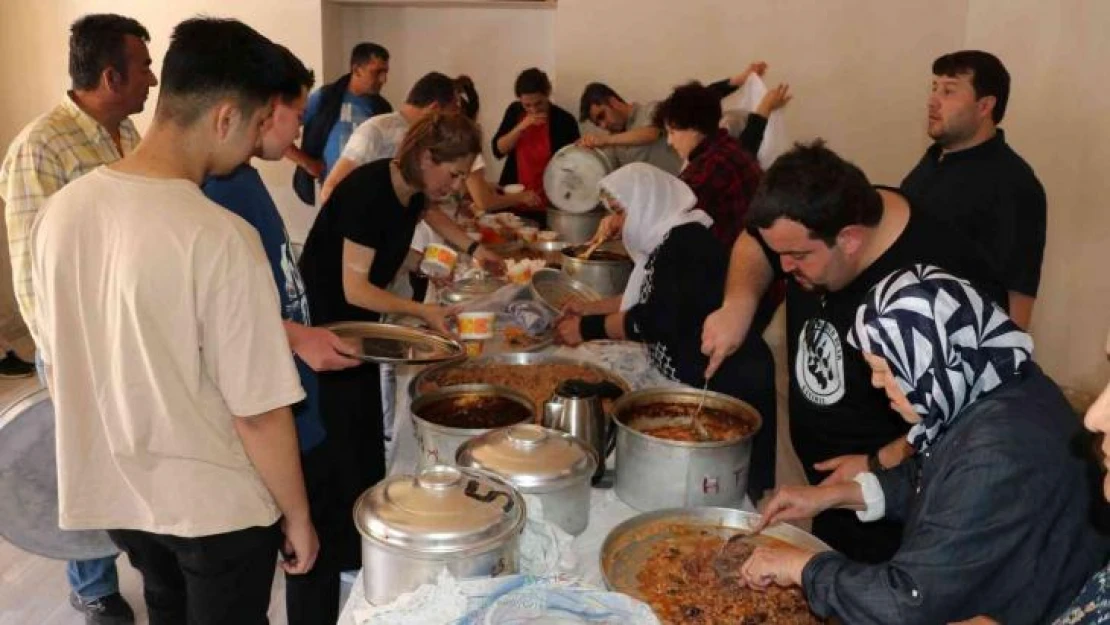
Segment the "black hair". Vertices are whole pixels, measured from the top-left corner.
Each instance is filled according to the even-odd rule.
[[[80,18],[71,25],[69,44],[69,72],[73,90],[88,90],[95,89],[99,83],[101,74],[109,67],[120,73],[124,80],[128,79],[125,37],[129,35],[136,37],[145,42],[150,42],[149,32],[135,19],[115,14],[90,14]]]
[[[419,79],[412,87],[406,99],[406,103],[421,108],[436,104],[443,108],[453,105],[457,102],[457,91],[455,81],[443,73],[437,72],[430,72]]]
[[[610,98],[614,98],[621,102],[626,102],[613,89],[602,83],[593,82],[587,85],[582,94],[580,101],[580,114],[579,121],[585,121],[589,120],[589,114],[591,106],[598,106],[607,104]]]
[[[804,225],[810,232],[810,237],[824,241],[830,247],[835,244],[838,233],[845,227],[851,225],[874,226],[880,221],[883,211],[881,198],[861,170],[826,147],[823,140],[818,139],[808,145],[799,143],[776,160],[764,175],[751,203],[747,221],[749,226],[768,229],[778,218],[786,218]]]
[[[171,119],[184,126],[191,124],[220,98],[233,97],[244,114],[249,115],[276,95],[293,99],[301,93],[301,87],[286,69],[280,48],[248,26],[236,20],[200,17],[183,21],[175,27],[163,64],[159,100],[156,113],[157,117]]]
[[[933,62],[932,71],[935,76],[956,77],[971,73],[971,80],[977,100],[992,95],[996,101],[992,110],[992,118],[995,124],[1000,123],[1004,116],[1008,101],[1010,86],[1010,75],[1000,60],[992,54],[978,50],[963,50],[940,56]]]
[[[315,82],[314,72],[306,67],[300,59],[287,48],[279,44],[275,44],[281,54],[286,75],[283,83],[295,84],[302,90],[311,90]],[[301,90],[295,95],[285,92],[281,94],[282,101],[287,104],[295,101],[301,96]]]
[[[349,65],[351,68],[364,65],[368,63],[374,58],[378,58],[384,61],[389,61],[390,57],[388,50],[384,47],[378,44],[371,42],[363,42],[354,46],[351,52]]]
[[[519,98],[525,94],[541,94],[547,96],[551,95],[552,85],[546,73],[539,69],[533,67],[522,71],[515,80],[514,87],[515,96]]]
[[[694,81],[675,88],[671,95],[657,106],[653,115],[653,125],[661,129],[669,126],[678,130],[696,130],[705,135],[713,135],[719,127],[722,114],[720,96],[698,82]]]
[[[458,100],[459,100],[461,111],[465,116],[472,120],[476,120],[480,106],[480,101],[478,93],[472,79],[466,75],[459,75],[455,80]]]

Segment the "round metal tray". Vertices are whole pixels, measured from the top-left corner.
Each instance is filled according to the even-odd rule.
[[[600,566],[604,582],[608,589],[641,598],[636,577],[643,567],[654,546],[671,535],[667,530],[676,525],[714,530],[725,540],[738,533],[750,533],[760,520],[760,515],[736,509],[715,507],[673,508],[644,513],[623,522],[611,530],[602,545],[600,553]],[[788,524],[777,524],[764,530],[759,537],[752,539],[757,543],[766,538],[776,539],[801,548],[827,552],[830,547],[812,535]]]
[[[452,339],[427,329],[385,323],[363,322],[340,322],[325,326],[341,338],[356,343],[360,350],[354,357],[369,362],[392,364],[427,364],[447,362],[464,358],[465,352],[461,344]]]

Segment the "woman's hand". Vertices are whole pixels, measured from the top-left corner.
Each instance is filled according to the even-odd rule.
[[[453,335],[448,326],[448,319],[458,314],[458,307],[446,307],[434,305],[423,305],[420,310],[420,317],[428,324],[431,329],[450,336]]]
[[[574,347],[583,343],[580,326],[581,322],[581,316],[577,314],[568,314],[564,313],[559,319],[556,324],[555,331],[555,338],[557,343],[571,347]]]
[[[998,621],[986,616],[978,616],[968,620],[957,622],[949,623],[949,625],[1000,625]]]
[[[819,485],[824,486],[851,482],[857,474],[869,472],[867,455],[857,454],[859,455],[847,455],[835,457],[815,464],[814,468],[819,471],[826,472],[832,472]]]
[[[767,527],[779,522],[809,519],[824,511],[841,503],[842,496],[840,490],[849,486],[859,489],[862,497],[862,488],[853,482],[845,485],[829,486],[784,486],[777,489],[762,507],[762,520],[753,531],[758,532]]]
[[[515,205],[522,205],[535,208],[541,206],[542,200],[538,194],[530,189],[516,193],[506,195]]]
[[[789,92],[789,85],[785,83],[781,83],[775,87],[768,90],[756,108],[755,113],[767,118],[773,112],[783,107],[790,102],[793,96]]]
[[[602,219],[591,241],[592,242],[599,240],[612,240],[620,237],[625,219],[624,213],[617,213],[608,215]]]
[[[762,590],[773,584],[780,586],[801,586],[803,569],[816,552],[801,549],[793,546],[783,545],[772,547],[757,547],[752,555],[741,567],[741,580],[750,587]]]

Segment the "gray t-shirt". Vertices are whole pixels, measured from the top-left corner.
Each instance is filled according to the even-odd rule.
[[[682,160],[676,152],[667,144],[665,134],[661,133],[660,137],[650,144],[635,146],[626,146],[606,148],[605,152],[618,168],[633,162],[646,162],[677,176],[682,166]],[[627,124],[626,131],[650,126],[655,109],[659,103],[651,102],[646,104],[632,103],[632,111]]]

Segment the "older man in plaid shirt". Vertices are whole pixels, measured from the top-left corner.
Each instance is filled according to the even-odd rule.
[[[72,88],[52,110],[30,123],[13,141],[0,168],[0,197],[4,202],[13,273],[13,285],[20,312],[29,329],[35,334],[35,313],[31,274],[30,230],[47,199],[68,183],[101,166],[116,161],[133,150],[141,138],[129,116],[142,111],[151,87],[157,85],[146,44],[150,34],[137,20],[113,14],[91,14],[78,19],[71,27],[69,66]],[[69,602],[85,615],[86,623],[133,623],[133,611],[119,594],[114,558],[68,562],[67,575],[72,591]]]

